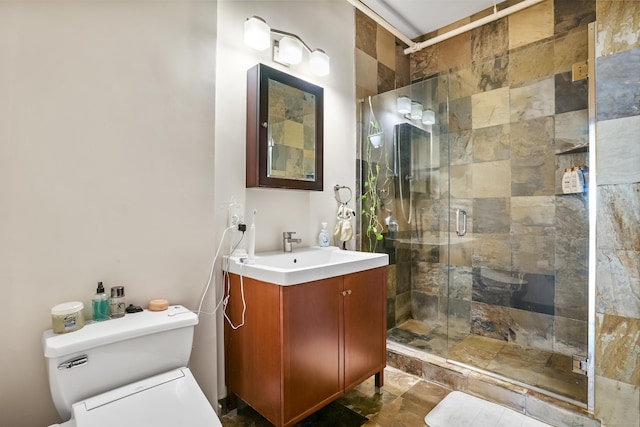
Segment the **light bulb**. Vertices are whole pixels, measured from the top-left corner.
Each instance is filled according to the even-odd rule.
[[[417,120],[422,118],[422,104],[417,102],[413,102],[411,105],[410,115],[410,119]]]
[[[435,124],[435,113],[433,110],[427,109],[422,112],[421,122],[426,125],[431,125]]]
[[[279,42],[279,60],[285,63],[294,65],[298,64],[302,61],[303,53],[303,46],[301,42],[297,39],[292,37],[284,36]]]
[[[411,111],[411,99],[408,97],[405,96],[397,98],[397,112],[401,114],[409,114]]]
[[[259,51],[263,51],[269,48],[271,43],[270,34],[270,28],[262,18],[254,16],[247,19],[244,24],[244,40],[245,44]]]
[[[317,49],[309,54],[309,65],[312,72],[318,76],[327,76],[330,72],[330,58],[322,49]]]

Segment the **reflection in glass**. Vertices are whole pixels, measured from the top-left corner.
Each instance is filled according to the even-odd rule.
[[[316,97],[312,94],[274,80],[269,80],[268,85],[269,96],[268,113],[268,141],[267,176],[271,178],[283,178],[307,181],[314,181],[316,175],[315,166],[316,162],[315,119]]]

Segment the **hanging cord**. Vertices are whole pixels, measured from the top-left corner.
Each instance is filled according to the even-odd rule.
[[[222,303],[224,307],[223,312],[225,318],[232,329],[236,330],[245,325],[246,302],[244,293],[243,274],[242,272],[244,264],[240,263],[240,286],[241,296],[243,307],[240,324],[234,325],[232,321],[229,317],[227,313],[227,309],[228,305],[231,295],[231,282],[228,273],[225,274],[225,282],[227,286],[227,295],[223,298]],[[228,264],[230,261],[228,256],[225,260],[226,263],[224,271],[228,271]]]
[[[202,311],[202,306],[206,295],[209,289],[212,282],[216,261],[219,256],[221,248],[225,238],[227,232],[235,228],[237,226],[230,226],[225,229],[221,238],[217,249],[212,261],[210,272],[207,282],[198,306],[198,310],[195,312],[198,316],[202,313],[210,315],[215,314],[221,304],[223,299],[218,302],[213,312],[208,312]],[[240,239],[236,244],[233,250],[235,250],[242,240],[244,236],[244,230]],[[213,282],[215,283],[215,279]]]

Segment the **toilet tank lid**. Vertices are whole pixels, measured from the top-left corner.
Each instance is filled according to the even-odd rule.
[[[183,306],[175,305],[164,311],[155,312],[146,310],[138,313],[130,313],[121,318],[89,323],[79,330],[63,334],[54,334],[52,330],[44,331],[42,338],[45,358],[54,358],[71,354],[108,344],[165,331],[197,325],[198,321],[197,315]]]

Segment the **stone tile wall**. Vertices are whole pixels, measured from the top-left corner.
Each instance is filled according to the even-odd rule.
[[[400,42],[390,33],[370,18],[357,9],[355,14],[356,34],[355,52],[356,74],[356,98],[361,99],[401,87],[406,86],[410,83],[409,78],[409,59],[403,52],[407,46]]]
[[[595,396],[596,416],[604,426],[640,427],[640,243],[638,230],[640,206],[640,143],[640,79],[640,1],[631,0],[549,0],[539,5],[411,55],[410,71],[396,65],[396,87],[400,87],[405,71],[413,81],[447,71],[456,77],[449,88],[456,114],[470,110],[471,119],[457,120],[460,146],[471,160],[459,155],[461,170],[452,171],[451,185],[460,177],[470,183],[477,164],[486,163],[495,166],[496,173],[512,174],[511,194],[479,198],[462,194],[463,205],[492,219],[476,225],[475,232],[486,235],[473,249],[452,249],[451,260],[463,260],[451,272],[450,296],[467,304],[472,313],[499,309],[509,324],[529,312],[472,301],[473,270],[489,260],[491,254],[506,253],[521,265],[532,264],[544,274],[554,264],[554,296],[553,345],[557,351],[568,353],[583,345],[586,311],[586,287],[572,285],[586,281],[586,252],[587,230],[572,219],[586,216],[586,200],[580,196],[556,196],[561,169],[587,160],[585,153],[557,156],[553,154],[587,143],[585,87],[571,85],[567,77],[572,63],[586,59],[587,40],[584,25],[597,19],[597,91],[598,115],[597,130],[598,182],[597,197],[596,370]],[[358,96],[362,97],[392,89],[378,70],[378,58],[372,49],[376,27],[359,16],[356,56]],[[517,256],[525,242],[513,241],[502,218],[508,213],[521,219],[512,226],[530,232],[531,242],[553,252],[556,264],[531,262],[528,255]],[[396,270],[407,280],[420,271],[435,271],[424,256],[407,249],[400,259],[406,264]],[[410,315],[411,302],[403,283],[393,281],[392,299],[400,288],[403,296],[389,302],[390,311],[401,317]],[[539,200],[554,215],[553,225],[538,215],[527,218],[527,203]],[[550,326],[545,314],[530,312],[538,317],[537,328],[528,329],[537,342]],[[554,142],[552,147],[530,144],[523,135],[526,127],[537,130],[531,137]],[[426,295],[442,295],[442,289],[430,289],[426,283]],[[498,162],[509,160],[508,172]],[[451,304],[464,312],[465,304]],[[413,255],[427,261],[411,262]],[[484,114],[488,106],[496,115]],[[505,192],[489,186],[486,191]],[[442,179],[439,186],[446,187],[449,183]],[[508,313],[517,313],[512,322]]]
[[[425,289],[414,267],[412,294],[426,293],[432,297],[419,299],[450,307],[447,320],[472,333],[520,343],[565,354],[586,353],[587,338],[588,242],[588,219],[587,198],[583,195],[559,195],[561,174],[565,167],[588,164],[587,153],[560,155],[565,150],[588,143],[587,81],[571,82],[571,64],[587,59],[587,23],[595,19],[595,1],[581,2],[581,8],[574,8],[575,2],[549,0],[535,6],[411,55],[411,79],[417,81],[437,74],[449,76],[450,187],[451,211],[442,214],[453,216],[456,208],[465,209],[469,215],[468,230],[473,242],[451,247],[452,283],[456,283],[456,292],[448,295],[441,289]],[[443,313],[443,307],[422,308],[422,313]]]
[[[596,294],[595,393],[596,414],[606,426],[640,427],[640,232],[640,136],[640,5],[639,1],[597,1],[596,65],[597,119],[597,235],[596,246],[597,268]]]
[[[367,107],[366,101],[368,97],[410,84],[409,75],[409,57],[404,54],[405,45],[373,20],[355,8],[355,50],[354,54],[356,79],[356,98],[359,102],[356,112],[356,119],[359,137],[367,130],[366,124],[361,122],[360,112]],[[362,165],[363,154],[359,143],[356,155],[356,170],[358,174],[355,184],[359,187],[356,191],[356,211],[360,212],[362,208],[361,203],[362,186],[361,175],[366,169],[367,165]],[[361,220],[356,223],[356,248],[367,250],[366,245],[367,239],[362,239]],[[395,321],[395,316],[390,319]]]

